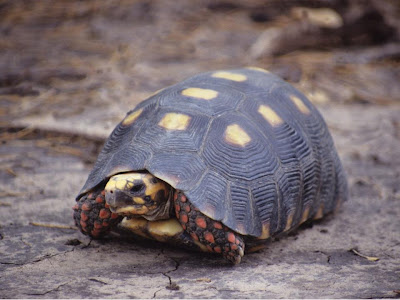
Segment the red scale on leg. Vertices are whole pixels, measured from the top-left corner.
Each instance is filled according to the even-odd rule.
[[[87,225],[83,220],[80,221],[81,229],[82,231],[83,229],[86,233],[86,229]]]
[[[119,215],[115,213],[111,213],[111,219],[115,219],[120,218],[122,217],[120,216]]]
[[[86,213],[82,211],[80,217],[81,215],[81,220],[83,221],[87,221],[88,219],[88,217]]]
[[[204,235],[205,240],[206,240],[210,243],[215,243],[214,237],[212,233],[210,232],[205,232]]]
[[[186,205],[185,207],[185,211],[189,213],[191,210],[190,205]]]
[[[109,218],[111,214],[110,210],[106,209],[101,209],[99,215],[99,216],[101,219],[105,219]]]
[[[231,232],[228,232],[227,235],[227,240],[231,243],[235,243],[236,239],[235,235]]]
[[[188,215],[184,213],[181,214],[179,219],[181,223],[186,224],[188,223]]]
[[[81,208],[83,208],[81,209],[87,211],[91,210],[91,208],[90,204],[86,203],[84,203]]]
[[[218,229],[222,229],[223,227],[221,223],[216,221],[216,223],[215,221],[213,225],[214,227],[214,228]]]
[[[197,226],[203,229],[204,229],[208,226],[207,225],[205,218],[202,216],[198,216],[200,217],[197,217],[195,221]]]

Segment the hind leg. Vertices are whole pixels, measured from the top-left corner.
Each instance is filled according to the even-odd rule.
[[[235,264],[239,264],[244,254],[245,245],[241,236],[222,224],[221,222],[213,220],[202,213],[198,209],[194,207],[182,192],[177,191],[174,196],[175,211],[176,215],[184,230],[188,232],[192,238],[205,246],[209,252],[219,253],[223,255],[224,258]]]

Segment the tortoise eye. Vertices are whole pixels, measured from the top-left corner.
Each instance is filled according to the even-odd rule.
[[[130,190],[132,192],[138,192],[140,191],[145,187],[144,184],[136,184],[138,185],[134,185]]]

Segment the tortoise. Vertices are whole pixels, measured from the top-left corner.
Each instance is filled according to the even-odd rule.
[[[336,210],[347,197],[348,192],[346,176],[326,124],[318,111],[304,95],[284,80],[261,68],[249,67],[240,69],[222,70],[203,73],[161,90],[136,106],[116,127],[108,138],[86,182],[76,198],[77,204],[73,207],[75,223],[83,233],[93,238],[100,238],[113,229],[122,227],[136,235],[203,251],[220,254],[235,265],[240,262],[245,252],[255,251],[262,248],[270,238],[293,229],[306,221],[317,219]]]

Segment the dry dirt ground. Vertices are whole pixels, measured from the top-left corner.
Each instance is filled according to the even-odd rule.
[[[266,29],[282,35],[299,25],[291,6],[303,6],[305,1],[249,1],[244,3],[232,1],[122,1],[2,1],[0,8],[0,298],[320,298],[399,298],[400,291],[400,93],[398,3],[394,1],[371,1],[365,17],[357,2],[340,15],[351,30],[341,31],[330,25],[307,27],[315,39],[299,38],[274,40],[275,49],[265,47]],[[91,240],[78,232],[72,220],[74,198],[83,184],[104,140],[129,109],[158,89],[201,71],[242,66],[254,65],[268,69],[288,80],[307,95],[321,111],[327,122],[348,175],[351,197],[338,214],[269,243],[265,250],[245,256],[240,265],[232,267],[215,256],[191,252],[158,243],[132,240],[115,233],[100,241]],[[356,25],[365,20],[373,23],[374,30],[363,31]],[[314,42],[326,35],[327,26],[334,42],[327,40],[323,46]],[[315,5],[334,4],[339,1],[314,1]]]

